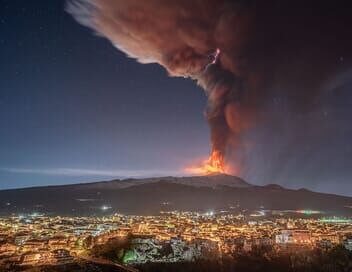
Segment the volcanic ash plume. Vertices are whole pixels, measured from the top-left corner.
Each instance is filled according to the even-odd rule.
[[[283,89],[286,97],[294,97],[298,104],[309,104],[317,86],[322,78],[326,78],[327,71],[335,69],[341,54],[346,54],[347,43],[339,52],[325,37],[334,33],[336,39],[341,38],[334,24],[346,24],[342,19],[336,23],[329,19],[330,7],[323,7],[328,11],[325,15],[308,0],[301,5],[299,1],[183,0],[73,0],[68,3],[67,10],[82,24],[94,29],[97,33],[109,39],[114,46],[142,63],[157,63],[165,67],[171,76],[190,77],[203,87],[208,98],[206,115],[211,131],[212,153],[206,167],[224,172],[225,151],[235,151],[243,145],[240,139],[255,123],[263,118],[259,113],[268,100],[269,94]],[[320,65],[318,56],[324,56],[327,65]],[[318,9],[317,13],[311,21],[305,19]],[[286,82],[295,82],[290,88],[284,89]],[[327,21],[328,29],[321,25],[322,18]],[[318,65],[319,69],[310,69],[313,62]],[[302,93],[305,98],[304,103],[299,101]],[[324,41],[330,45],[324,47]],[[302,67],[308,68],[303,73]],[[305,30],[305,34],[297,29]]]
[[[240,120],[242,92],[241,80],[236,75],[240,61],[235,65],[233,59],[245,42],[245,33],[249,25],[248,15],[246,7],[239,5],[231,5],[226,1],[209,1],[201,0],[197,1],[181,0],[176,1],[152,0],[145,1],[135,0],[88,0],[69,2],[68,11],[73,14],[78,21],[94,29],[97,33],[106,37],[119,49],[123,51],[129,56],[136,59],[142,63],[158,63],[167,69],[171,76],[189,77],[197,81],[205,90],[209,101],[206,114],[211,130],[212,154],[208,165],[220,171],[224,170],[224,157],[226,149],[230,143],[229,138],[240,133],[243,128],[244,117]]]

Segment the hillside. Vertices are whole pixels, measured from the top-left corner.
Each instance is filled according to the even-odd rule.
[[[253,210],[263,208],[277,210],[288,210],[307,209],[336,212],[346,214],[352,214],[352,209],[347,206],[352,206],[352,198],[350,197],[319,193],[314,192],[304,189],[296,190],[286,189],[278,185],[254,186],[237,177],[220,174],[218,175],[187,177],[165,177],[142,179],[136,179],[116,180],[81,184],[17,189],[0,191],[0,215],[6,215],[13,213],[24,213],[41,212],[66,215],[100,215],[117,212],[127,214],[154,214],[162,210],[204,211],[213,210],[228,210],[234,207]]]

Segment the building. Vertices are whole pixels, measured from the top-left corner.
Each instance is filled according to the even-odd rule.
[[[64,249],[60,249],[52,251],[50,255],[51,263],[60,264],[65,264],[72,263],[74,260],[75,259],[71,256],[69,251]]]
[[[276,244],[307,244],[307,245],[311,243],[311,232],[308,230],[294,230],[288,229],[290,230],[283,230],[278,234],[275,236],[275,240]]]
[[[345,239],[343,245],[344,243],[344,246],[347,250],[352,251],[352,237],[348,237],[350,238]]]

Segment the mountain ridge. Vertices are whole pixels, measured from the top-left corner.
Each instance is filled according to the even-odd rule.
[[[263,206],[268,209],[279,210],[284,209],[289,210],[310,209],[326,211],[333,211],[350,214],[352,209],[347,207],[352,206],[352,197],[342,196],[313,192],[306,189],[288,189],[276,184],[270,184],[262,186],[252,185],[240,178],[224,174],[184,177],[161,177],[137,179],[127,179],[77,184],[2,190],[0,192],[0,214],[5,215],[12,214],[36,212],[48,213],[60,215],[103,215],[107,213],[142,214],[155,214],[161,211],[181,210],[186,211],[227,210],[234,206],[239,206],[244,209],[258,209]]]
[[[123,186],[127,183],[133,183],[129,185],[138,185],[151,182],[156,182],[161,180],[169,182],[176,182],[181,179],[188,179],[185,181],[179,182],[187,185],[187,181],[193,181],[198,178],[202,179],[206,178],[212,181],[216,181],[216,177],[224,177],[234,179],[239,183],[241,187],[256,186],[249,183],[238,177],[226,174],[220,173],[212,174],[201,176],[163,176],[157,177],[135,178],[125,178],[108,180],[100,181],[84,182],[69,184],[60,184],[62,185],[57,184],[41,186],[34,186],[18,188],[0,189],[0,192],[4,191],[25,190],[41,188],[67,187],[76,186],[90,186],[94,187],[96,185],[105,185],[115,183],[119,183]],[[225,183],[222,185],[230,185]],[[217,185],[219,184],[215,182],[214,184]],[[189,185],[193,185],[190,182]],[[208,184],[210,187],[212,184]],[[235,187],[235,184],[232,185]]]

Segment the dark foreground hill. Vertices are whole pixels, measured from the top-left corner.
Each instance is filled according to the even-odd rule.
[[[203,211],[213,211],[237,209],[260,209],[283,210],[294,210],[307,209],[325,211],[348,215],[352,213],[352,198],[350,197],[319,193],[303,189],[296,190],[286,189],[278,185],[254,186],[234,176],[219,174],[219,175],[191,177],[166,177],[143,179],[136,179],[118,180],[81,184],[72,185],[41,187],[7,190],[0,191],[0,215],[7,215],[13,213],[24,213],[41,212],[66,215],[99,215],[115,213],[132,214],[155,214],[162,210]]]

